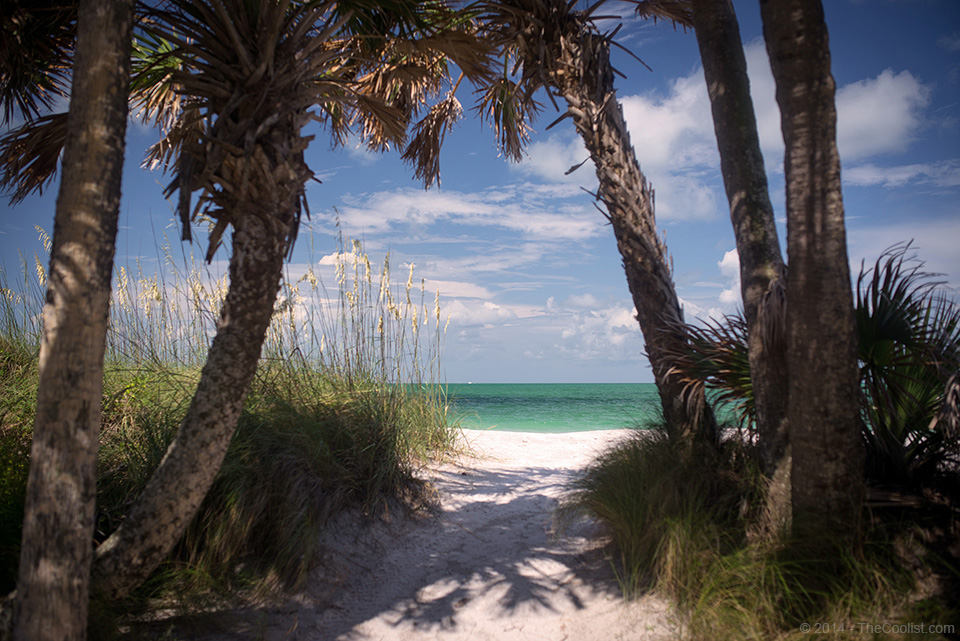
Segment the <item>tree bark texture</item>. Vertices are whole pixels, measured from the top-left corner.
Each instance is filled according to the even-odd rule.
[[[14,609],[14,638],[26,641],[85,639],[95,510],[96,466],[101,413],[103,365],[121,187],[134,3],[130,0],[91,0],[80,3],[75,61],[61,183],[57,201],[41,343],[37,405],[26,499],[17,593]]]
[[[748,350],[762,468],[769,478],[775,478],[780,487],[788,487],[790,462],[787,452],[789,437],[787,422],[788,376],[784,325],[785,315],[785,271],[768,187],[738,23],[731,0],[692,0],[692,15],[710,100],[722,171],[739,256],[742,300],[748,331]],[[774,502],[785,503],[779,507],[771,505],[775,521],[788,520],[789,493],[775,493]]]
[[[821,536],[847,538],[856,531],[863,498],[863,453],[858,421],[858,372],[853,303],[846,245],[839,159],[836,143],[835,83],[831,73],[828,35],[820,0],[760,0],[764,34],[774,76],[786,150],[785,163],[790,274],[787,289],[787,327],[790,382],[788,416],[791,433],[792,465],[791,482],[794,526]]]
[[[230,288],[224,302],[216,334],[193,399],[176,437],[129,514],[118,529],[97,548],[94,570],[94,586],[112,600],[122,598],[145,581],[169,553],[197,512],[219,470],[236,428],[245,398],[256,371],[262,345],[279,289],[287,238],[294,214],[265,221],[255,215],[238,218],[233,236],[233,252],[230,262]]]
[[[310,109],[317,101],[318,74],[329,72],[332,66],[313,32],[319,8],[292,7],[284,3],[255,3],[258,11],[238,0],[216,10],[202,3],[188,11],[174,7],[166,18],[171,39],[183,38],[184,63],[172,76],[191,97],[183,117],[197,124],[185,134],[173,189],[179,189],[181,213],[189,225],[192,193],[200,190],[198,208],[215,221],[207,257],[212,257],[222,233],[233,225],[228,293],[197,389],[175,439],[121,526],[97,549],[93,571],[94,586],[111,599],[120,599],[141,584],[170,552],[196,514],[220,468],[236,428],[258,361],[280,286],[283,261],[295,237],[307,181],[313,176],[302,154],[313,137],[300,134],[311,118]],[[246,17],[239,23],[230,14]]]
[[[713,443],[717,437],[715,420],[702,388],[689,389],[671,373],[672,362],[668,354],[687,344],[688,338],[683,325],[683,315],[673,282],[665,245],[657,235],[653,192],[640,169],[614,88],[608,38],[582,28],[578,34],[561,36],[556,53],[559,59],[548,75],[551,83],[568,104],[568,111],[594,162],[599,183],[598,197],[605,205],[615,233],[627,280],[634,302],[667,424],[685,440],[703,439]],[[527,51],[525,55],[536,65],[538,51]]]

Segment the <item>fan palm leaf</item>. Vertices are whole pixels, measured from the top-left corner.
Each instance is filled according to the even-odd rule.
[[[0,102],[3,106],[3,123],[8,124],[18,113],[24,120],[31,120],[51,110],[57,101],[68,96],[70,77],[69,73],[76,36],[77,3],[58,0],[4,0],[0,14]]]

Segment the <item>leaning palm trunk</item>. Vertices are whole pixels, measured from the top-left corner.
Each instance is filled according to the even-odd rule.
[[[762,468],[772,483],[768,499],[768,516],[772,526],[788,521],[790,456],[787,421],[788,378],[784,324],[785,302],[785,274],[749,87],[746,64],[734,8],[730,0],[694,0],[691,4],[691,21],[696,33],[711,105],[723,176],[740,262],[741,291],[748,338],[748,352],[755,414]]]
[[[776,85],[786,151],[785,168],[787,199],[788,251],[790,259],[787,314],[788,353],[790,372],[788,418],[791,432],[792,470],[791,474],[793,525],[820,537],[847,539],[856,534],[863,497],[863,453],[858,418],[858,375],[854,312],[846,247],[839,158],[836,143],[835,83],[831,73],[827,30],[820,0],[765,1],[761,2],[764,36]]]
[[[393,15],[372,4],[381,32],[351,39],[346,25],[354,14],[337,3],[279,3],[268,0],[194,0],[162,15],[167,24],[157,23],[158,38],[173,43],[182,58],[170,75],[176,96],[188,96],[167,137],[150,152],[157,162],[177,158],[177,172],[167,191],[178,191],[185,238],[189,238],[191,194],[201,191],[196,209],[215,221],[210,238],[209,260],[228,226],[233,226],[233,251],[230,262],[230,284],[215,337],[191,406],[168,452],[122,525],[98,548],[94,567],[96,586],[112,599],[121,598],[145,580],[173,547],[198,510],[224,459],[253,377],[279,289],[283,261],[295,239],[301,213],[306,210],[305,183],[314,176],[303,157],[312,137],[301,132],[311,120],[327,121],[336,139],[343,140],[352,117],[361,122],[368,143],[382,149],[405,140],[406,126],[430,89],[440,84],[445,56],[457,53],[460,68],[475,74],[485,73],[475,40],[451,29],[460,23],[456,13],[431,5],[429,12],[412,11],[422,7],[414,1],[393,7],[395,21],[431,18],[438,22],[432,29],[399,25],[396,31],[417,33],[425,42],[415,43],[392,35],[384,19]],[[449,119],[436,118],[419,128],[434,145],[422,142],[406,157],[416,163],[427,183],[433,181],[441,134]],[[146,109],[161,112],[177,98],[145,103]],[[147,67],[141,79],[157,70]]]
[[[224,302],[218,328],[193,399],[176,437],[164,458],[123,523],[96,551],[94,586],[111,599],[121,598],[141,584],[168,554],[196,513],[219,470],[236,427],[245,398],[255,373],[261,349],[279,288],[287,237],[294,220],[293,210],[288,206],[285,210],[266,212],[267,216],[247,215],[237,220],[233,238],[233,252],[230,262],[230,288]]]
[[[198,208],[215,220],[207,257],[211,259],[227,226],[233,226],[228,290],[213,341],[192,402],[172,444],[124,521],[96,550],[93,585],[109,599],[120,599],[140,585],[165,558],[195,515],[214,480],[227,451],[255,372],[278,292],[284,259],[296,233],[306,181],[313,175],[302,157],[310,139],[300,134],[310,118],[300,97],[311,93],[309,59],[294,63],[295,48],[274,47],[274,68],[253,67],[243,38],[228,46],[218,35],[230,32],[230,25],[241,25],[268,37],[261,25],[277,26],[285,11],[281,6],[263,2],[256,21],[238,22],[243,13],[235,6],[195,4],[190,6],[190,14],[174,14],[166,18],[194,39],[182,48],[188,53],[201,48],[207,64],[220,63],[218,85],[211,83],[214,76],[182,70],[174,77],[191,96],[184,109],[183,124],[169,135],[181,148],[177,173],[170,190],[179,188],[185,238],[189,238],[190,193],[202,189]]]
[[[608,218],[612,224],[650,362],[668,426],[687,442],[701,438],[712,443],[716,438],[716,427],[712,410],[706,401],[703,387],[687,388],[671,371],[673,362],[669,355],[687,343],[688,337],[683,325],[683,313],[675,290],[665,244],[658,238],[655,219],[653,192],[639,167],[613,84],[609,38],[590,29],[577,15],[563,23],[566,32],[558,32],[555,48],[546,53],[557,57],[547,72],[547,80],[568,103],[567,115],[571,117],[594,162],[599,183],[598,198],[606,205]],[[521,45],[519,51],[526,65],[543,65],[543,51]]]
[[[85,639],[95,510],[96,463],[102,394],[103,364],[119,206],[127,111],[126,98],[133,17],[132,0],[98,1],[80,2],[76,61],[60,191],[57,202],[40,357],[37,408],[26,497],[13,637],[26,640]]]

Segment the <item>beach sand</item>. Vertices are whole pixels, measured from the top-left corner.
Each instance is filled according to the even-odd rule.
[[[650,595],[626,604],[592,523],[582,521],[558,533],[554,511],[565,484],[599,451],[629,434],[624,430],[553,434],[465,431],[472,455],[424,471],[437,490],[442,508],[430,517],[398,517],[371,527],[362,525],[354,518],[344,518],[325,536],[323,556],[327,561],[312,574],[305,591],[281,604],[234,612],[198,636],[213,640],[227,639],[380,640],[508,641],[517,640],[584,641],[624,639],[645,640],[677,638],[677,631],[667,602]]]

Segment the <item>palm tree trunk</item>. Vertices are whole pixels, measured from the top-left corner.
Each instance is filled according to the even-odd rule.
[[[96,465],[101,413],[103,365],[121,187],[134,3],[130,0],[95,0],[80,3],[75,61],[61,184],[57,202],[41,345],[37,406],[26,498],[18,582],[14,613],[14,637],[22,640],[85,639],[95,510]]]
[[[614,231],[659,394],[666,422],[681,438],[689,442],[700,439],[710,442],[717,441],[716,426],[712,410],[706,401],[703,388],[688,389],[671,374],[672,361],[667,354],[687,344],[687,335],[683,325],[683,314],[675,289],[664,243],[657,237],[653,192],[639,167],[614,87],[608,39],[583,29],[579,37],[564,37],[559,51],[562,59],[557,66],[567,73],[550,72],[550,80],[569,105],[568,111],[594,162],[599,183],[598,197],[606,206]]]
[[[787,427],[788,376],[784,327],[785,301],[785,273],[764,166],[739,28],[731,0],[695,0],[691,3],[693,23],[697,38],[711,105],[723,176],[740,262],[741,292],[748,333],[748,350],[762,468],[771,481],[768,515],[775,523],[782,524],[789,520],[789,435]]]
[[[111,599],[120,599],[141,584],[168,554],[194,516],[220,468],[237,424],[247,392],[253,379],[279,288],[288,236],[295,217],[290,208],[263,216],[246,215],[237,219],[233,236],[233,251],[230,263],[230,287],[223,306],[218,328],[193,399],[176,437],[133,508],[122,524],[96,551],[93,585]]]
[[[839,156],[836,145],[835,83],[831,73],[827,30],[820,0],[760,1],[765,40],[775,80],[786,149],[785,163],[790,274],[787,289],[787,329],[790,385],[788,407],[792,454],[792,500],[794,528],[815,533],[819,537],[836,537],[844,539],[856,533],[863,497],[863,454],[858,421],[858,379],[854,313],[846,245]]]

